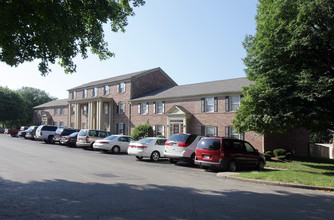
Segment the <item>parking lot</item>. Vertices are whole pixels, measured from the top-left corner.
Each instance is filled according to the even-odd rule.
[[[184,163],[174,165],[165,160],[154,162],[147,160],[138,161],[133,157],[126,154],[120,154],[116,155],[97,151],[86,150],[19,138],[13,138],[8,135],[0,134],[0,219],[44,219],[48,218],[61,219],[180,219],[259,219],[267,218],[272,219],[327,219],[334,215],[334,194],[332,193],[247,183],[219,178],[215,172],[208,172]]]

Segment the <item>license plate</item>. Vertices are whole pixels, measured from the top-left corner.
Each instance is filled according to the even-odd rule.
[[[210,156],[206,155],[205,154],[204,159],[210,159]]]

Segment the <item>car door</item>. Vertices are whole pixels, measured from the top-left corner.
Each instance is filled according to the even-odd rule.
[[[258,153],[252,145],[246,142],[244,142],[245,150],[246,150],[245,155],[245,160],[246,166],[257,166],[259,158]]]
[[[247,157],[245,147],[243,142],[239,140],[234,140],[233,143],[234,147],[233,152],[232,154],[236,161],[238,166],[245,166],[247,159]]]

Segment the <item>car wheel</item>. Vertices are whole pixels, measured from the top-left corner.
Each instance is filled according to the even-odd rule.
[[[257,166],[258,170],[263,171],[264,169],[264,165],[265,167],[264,162],[263,160],[260,160],[258,164],[258,168]]]
[[[53,136],[49,136],[48,139],[47,143],[48,142],[50,144],[54,144]]]
[[[175,164],[176,162],[177,164],[177,160],[170,158],[168,159],[169,163]]]
[[[150,157],[152,161],[156,162],[159,161],[160,155],[161,154],[157,151],[153,151],[155,152],[152,152],[151,157]]]
[[[115,146],[112,148],[112,152],[115,154],[121,153],[120,152],[120,147],[119,146]]]
[[[235,161],[233,160],[232,160],[228,163],[227,170],[230,172],[235,172],[237,169],[237,165]]]
[[[136,156],[136,157],[138,160],[142,160],[144,158],[140,156]]]

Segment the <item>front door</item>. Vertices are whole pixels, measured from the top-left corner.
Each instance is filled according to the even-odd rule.
[[[171,132],[170,130],[171,135],[176,134],[183,133],[183,129],[184,125],[183,127],[183,121],[182,123],[180,122],[173,122],[173,124],[172,122],[170,126]]]

